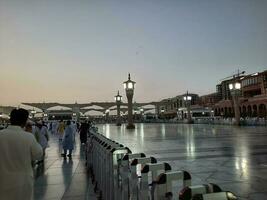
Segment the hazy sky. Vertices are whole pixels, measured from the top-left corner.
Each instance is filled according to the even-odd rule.
[[[239,68],[250,73],[267,70],[267,0],[261,0],[94,0],[0,0],[0,104],[13,105],[22,102],[65,102],[112,101],[118,89],[125,96],[122,84],[127,78],[127,73],[130,72],[137,83],[135,94],[135,101],[150,101],[178,95],[183,93],[187,90],[201,94],[206,94],[215,91],[215,87],[219,80],[232,74]]]

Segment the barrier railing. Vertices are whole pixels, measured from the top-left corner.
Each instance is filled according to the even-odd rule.
[[[211,200],[232,200],[236,199],[235,195],[230,192],[223,192],[220,187],[214,184],[205,184],[197,186],[191,186],[191,176],[189,172],[185,171],[172,171],[171,166],[167,163],[157,163],[156,157],[148,157],[143,153],[132,153],[130,149],[98,133],[96,128],[91,128],[87,144],[87,166],[91,173],[94,190],[98,195],[99,199],[110,200],[160,200],[173,199],[188,200]],[[174,183],[181,182],[183,186],[181,188]]]

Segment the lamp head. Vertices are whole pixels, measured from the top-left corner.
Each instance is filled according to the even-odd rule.
[[[122,97],[119,93],[119,90],[117,94],[114,98],[116,102],[121,102],[122,101]]]
[[[134,87],[136,82],[132,81],[129,73],[128,78],[128,80],[123,83],[125,91],[126,90],[134,90]]]
[[[234,86],[232,83],[230,84],[229,85],[229,89],[232,90]]]
[[[241,84],[238,82],[236,82],[235,85],[235,89],[240,90],[241,88]]]

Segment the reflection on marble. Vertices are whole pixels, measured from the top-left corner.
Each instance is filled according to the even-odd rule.
[[[96,199],[91,182],[90,177],[87,176],[87,171],[85,165],[85,159],[84,146],[80,146],[78,137],[77,137],[72,159],[64,159],[61,157],[62,149],[57,137],[51,136],[49,143],[50,147],[47,149],[46,154],[45,164],[43,170],[36,170],[36,177],[34,187],[34,200],[46,200],[50,199],[57,200],[83,200],[88,199],[92,200]]]
[[[134,152],[144,152],[148,156],[154,156],[160,161],[169,162],[175,170],[186,170],[192,174],[192,184],[211,183],[217,183],[222,189],[231,191],[238,195],[239,199],[256,199],[260,200],[267,199],[267,127],[240,127],[216,125],[207,125],[195,124],[191,125],[185,124],[136,124],[136,130],[127,130],[123,124],[119,129],[114,125],[105,124],[107,125],[99,125],[99,131],[106,136],[127,146]]]

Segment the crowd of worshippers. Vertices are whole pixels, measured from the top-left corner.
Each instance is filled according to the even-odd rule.
[[[59,121],[53,121],[49,122],[47,126],[52,135],[56,135],[58,138],[60,143],[61,141],[63,150],[62,156],[65,158],[67,156],[71,158],[72,154],[72,150],[74,149],[75,137],[75,133],[79,133],[80,137],[80,141],[82,145],[86,144],[87,140],[87,134],[89,129],[91,125],[91,121],[81,123],[81,124],[77,122],[68,120],[66,121],[61,120]],[[67,154],[67,150],[68,152],[69,150],[68,155]]]
[[[36,122],[29,120],[29,113],[26,109],[19,109],[14,109],[10,114],[10,124],[2,130],[0,130],[0,150],[1,154],[0,159],[0,199],[17,200],[31,200],[33,197],[33,163],[37,162],[38,164],[42,165],[45,157],[45,151],[49,146],[49,132],[53,135],[58,137],[63,150],[62,156],[66,159],[68,149],[69,152],[68,156],[71,160],[72,152],[74,148],[75,136],[76,132],[80,133],[81,144],[86,144],[87,134],[91,124],[87,122],[80,124],[69,121],[61,121],[59,122],[55,121],[47,123],[40,121],[36,121]]]

